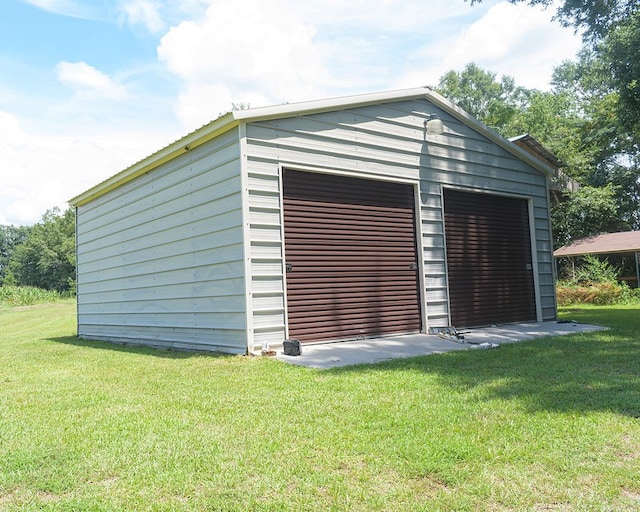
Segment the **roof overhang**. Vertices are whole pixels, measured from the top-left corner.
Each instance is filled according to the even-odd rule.
[[[239,123],[233,118],[232,113],[228,113],[196,130],[145,158],[70,200],[69,203],[73,206],[82,206],[136,178],[145,174],[157,167],[213,139],[234,128]]]
[[[554,169],[558,169],[564,165],[555,155],[542,145],[539,141],[529,134],[523,134],[518,136],[507,139],[512,142],[542,159],[547,161],[549,166]]]
[[[589,254],[616,254],[640,252],[640,231],[630,231],[624,232],[604,234],[585,238],[575,241],[554,251],[554,257],[569,256],[577,256]]]
[[[287,118],[324,112],[413,99],[424,98],[453,117],[481,134],[521,160],[548,176],[554,175],[554,169],[486,126],[439,94],[427,87],[415,88],[358,95],[234,111],[224,115],[183,137],[70,200],[72,206],[82,206],[169,161],[233,129],[242,123],[255,122],[273,119]]]

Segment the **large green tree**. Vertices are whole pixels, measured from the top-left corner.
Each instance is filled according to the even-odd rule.
[[[4,282],[6,274],[7,276],[9,262],[16,248],[25,241],[29,233],[30,228],[26,226],[0,225],[0,287]]]
[[[449,71],[442,76],[436,88],[439,92],[488,126],[500,132],[504,135],[516,115],[527,103],[531,91],[516,85],[513,77],[506,75],[498,79],[496,74],[481,68],[473,62],[467,64],[462,72]]]
[[[573,27],[583,33],[584,51],[591,52],[605,71],[600,77],[601,82],[615,95],[614,109],[619,119],[636,145],[640,144],[640,4],[637,0],[564,0],[558,3],[554,0],[508,0],[512,3],[523,3],[547,6],[558,5],[554,18],[564,25]],[[469,0],[473,4],[483,0]]]
[[[506,137],[529,133],[541,142],[564,163],[563,174],[580,183],[582,187],[577,193],[566,196],[564,202],[552,204],[552,221],[554,225],[554,245],[558,247],[578,238],[607,231],[615,231],[637,228],[640,209],[638,168],[634,163],[637,152],[612,108],[615,95],[600,78],[602,62],[585,53],[579,62],[568,62],[556,69],[553,80],[554,89],[548,92],[520,88],[511,80],[497,79],[496,74],[480,69],[474,64],[467,65],[462,72],[448,71],[439,82],[438,91],[461,106]],[[555,181],[560,185],[566,180],[562,178]]]
[[[611,88],[608,80],[610,66],[600,55],[587,48],[580,53],[578,61],[564,63],[555,70],[553,80],[556,93],[570,94],[574,96],[580,107],[583,122],[579,133],[581,142],[578,148],[587,165],[569,169],[573,176],[586,186],[602,187],[609,183],[616,184],[615,197],[619,205],[617,230],[640,229],[640,147],[637,136],[621,117],[618,100],[619,94]]]
[[[16,247],[9,262],[9,274],[14,284],[27,286],[31,286],[64,292],[75,289],[75,211],[70,208],[64,212],[55,207],[43,214],[42,221],[31,228],[24,242]]]
[[[510,3],[520,3],[524,2],[530,5],[540,5],[548,7],[558,4],[555,17],[565,26],[571,26],[585,30],[584,35],[586,39],[598,39],[609,33],[611,29],[619,25],[639,11],[638,0],[564,0],[559,3],[555,0],[509,0]],[[480,3],[483,0],[469,0],[471,4]]]
[[[617,93],[616,107],[620,123],[628,132],[637,148],[640,144],[640,10],[636,2],[635,11],[623,19],[616,25],[594,46],[594,50],[600,57],[610,72],[608,77],[612,90]]]
[[[616,198],[616,187],[610,184],[602,187],[583,186],[569,196],[568,200],[552,205],[551,214],[555,247],[560,247],[578,239],[599,233],[618,231],[619,227],[618,213],[620,207]]]

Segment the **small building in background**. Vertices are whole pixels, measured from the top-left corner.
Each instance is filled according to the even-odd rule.
[[[626,282],[633,287],[640,287],[640,230],[597,235],[577,240],[554,251],[554,256],[558,258],[567,257],[571,258],[580,256],[593,255],[611,258],[611,263],[623,271],[623,275],[618,276],[618,280]]]
[[[569,194],[577,191],[580,187],[579,183],[562,172],[563,163],[551,152],[546,148],[535,138],[529,134],[525,134],[508,139],[509,140],[545,163],[556,172],[550,181],[550,192],[552,201],[555,205],[565,200]]]

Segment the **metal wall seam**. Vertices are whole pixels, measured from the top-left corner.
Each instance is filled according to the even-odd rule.
[[[416,256],[418,268],[418,280],[420,295],[419,299],[420,303],[421,322],[422,326],[421,331],[427,333],[429,327],[428,322],[428,318],[427,308],[428,310],[425,270],[425,261],[422,222],[422,212],[420,196],[420,180],[414,186],[414,210]]]
[[[246,132],[247,125],[246,121],[241,121],[238,126],[239,154],[241,186],[242,219],[244,271],[245,305],[246,339],[246,346],[247,354],[257,353],[254,342],[253,301],[251,241],[250,208],[249,196],[248,175],[247,139]]]
[[[444,199],[445,187],[441,185],[440,188],[440,211],[443,235],[444,257],[444,271],[446,287],[447,303],[447,317],[448,319],[447,326],[451,326],[451,303],[450,282],[447,246],[447,228],[445,216],[445,201]]]
[[[284,312],[283,314],[285,326],[285,339],[290,339],[289,330],[288,301],[287,287],[286,256],[285,234],[284,219],[284,175],[285,169],[281,163],[278,167],[279,173],[279,200],[280,214],[281,248],[282,262],[283,296]]]
[[[541,322],[542,320],[542,302],[539,274],[538,251],[536,236],[536,227],[534,207],[533,202],[533,198],[528,198],[527,204],[528,208],[529,217],[530,237],[531,253],[533,272],[534,291],[536,312],[536,321]]]
[[[80,312],[78,288],[79,284],[79,276],[78,253],[78,208],[77,206],[74,208],[75,212],[75,259],[76,295],[76,336],[80,337],[80,321],[79,314]]]

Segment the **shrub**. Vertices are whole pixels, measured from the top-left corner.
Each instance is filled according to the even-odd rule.
[[[574,304],[584,304],[607,305],[627,303],[640,295],[631,290],[626,284],[622,284],[607,282],[584,284],[583,285],[577,284],[559,282],[556,289],[558,305],[562,306]]]
[[[633,290],[625,283],[619,283],[617,279],[621,270],[606,260],[590,255],[586,255],[578,259],[578,265],[569,269],[566,265],[562,270],[564,279],[558,281],[556,288],[558,305],[562,306],[576,304],[610,305],[634,302],[640,298],[640,289]]]
[[[577,258],[577,265],[569,267],[565,264],[560,272],[562,280],[573,285],[599,283],[616,283],[618,275],[620,275],[620,269],[611,264],[607,259],[601,259],[592,255],[586,255],[581,257]]]

